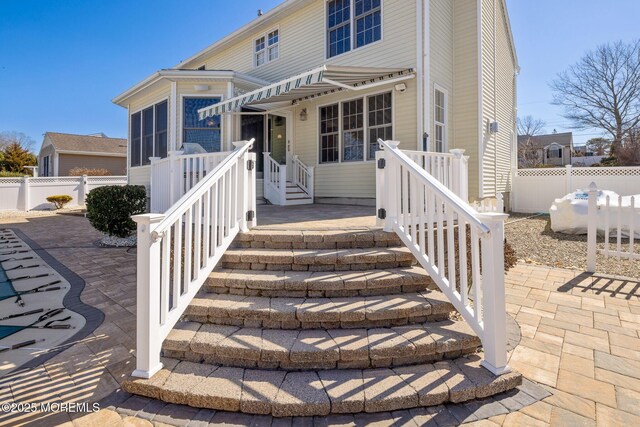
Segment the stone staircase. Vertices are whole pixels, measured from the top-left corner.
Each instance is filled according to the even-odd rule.
[[[239,236],[223,257],[221,266],[211,274],[203,288],[163,344],[164,368],[150,379],[130,379],[123,386],[129,392],[173,403],[213,409],[276,416],[322,416],[330,414],[388,411],[484,398],[512,389],[521,383],[521,375],[514,372],[497,377],[481,367],[480,341],[428,276],[394,234],[364,229],[358,230],[304,231],[255,230]]]

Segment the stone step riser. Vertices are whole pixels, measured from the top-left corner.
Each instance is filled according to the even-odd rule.
[[[295,372],[273,371],[223,367],[167,359],[163,360],[164,368],[150,380],[129,378],[123,384],[123,389],[127,392],[167,402],[217,410],[269,415],[276,417],[307,416],[325,416],[330,414],[390,412],[396,410],[440,405],[449,402],[457,403],[486,398],[513,389],[522,383],[522,375],[511,373],[496,377],[480,366],[480,358],[475,355],[454,360],[399,368],[360,369]]]
[[[272,329],[370,328],[379,327],[389,327],[444,320],[450,316],[454,308],[439,291],[426,291],[422,293],[359,297],[335,298],[280,298],[248,297],[233,295],[203,294],[195,298],[185,312],[185,318],[193,322]]]
[[[288,370],[373,368],[414,365],[459,357],[476,351],[481,342],[464,322],[450,321],[392,328],[379,328],[347,331],[339,329],[300,331],[281,331],[208,325],[191,322],[179,323],[163,343],[163,353],[167,357],[194,362],[235,367]]]
[[[271,297],[325,297],[329,298],[367,296],[374,296],[418,292],[437,289],[436,283],[420,268],[415,267],[403,269],[392,269],[383,271],[373,270],[358,272],[305,272],[278,272],[230,270],[217,270],[211,273],[204,286],[204,290],[211,293]]]
[[[417,263],[413,261],[388,262],[380,263],[356,263],[352,264],[346,263],[322,264],[293,264],[281,263],[259,262],[235,262],[223,260],[221,266],[226,269],[268,271],[305,271],[318,272],[341,271],[361,271],[377,269],[381,270],[397,268],[404,268],[413,266]]]
[[[400,247],[404,246],[399,237],[394,233],[385,232],[380,230],[345,230],[323,231],[293,231],[271,230],[254,230],[248,233],[240,233],[231,246],[237,248],[294,249],[335,249]]]

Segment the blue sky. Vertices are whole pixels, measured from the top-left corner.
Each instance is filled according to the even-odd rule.
[[[268,11],[281,0],[235,0],[231,2],[216,0],[115,0],[103,1],[69,0],[0,0],[0,131],[13,130],[26,133],[39,145],[45,130],[84,134],[102,132],[115,137],[126,137],[126,111],[110,102],[112,98],[158,69],[172,66],[254,18],[258,7]],[[522,72],[519,81],[519,106],[521,115],[530,114],[548,121],[549,129],[565,130],[569,125],[550,104],[551,96],[547,83],[560,71],[578,59],[585,50],[609,40],[629,40],[638,35],[637,18],[640,14],[640,2],[636,0],[617,0],[609,4],[598,0],[508,0]],[[577,137],[577,141],[584,141],[598,131],[588,131]]]

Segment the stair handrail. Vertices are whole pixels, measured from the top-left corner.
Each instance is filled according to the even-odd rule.
[[[314,168],[307,165],[301,161],[298,155],[292,156],[293,178],[293,183],[298,186],[307,193],[310,197],[313,197],[313,188],[314,172]]]
[[[382,150],[377,152],[376,194],[379,223],[384,226],[385,231],[394,231],[401,239],[447,298],[481,339],[484,350],[482,365],[496,375],[508,372],[506,344],[506,312],[504,274],[504,222],[508,215],[500,213],[478,213],[470,205],[412,160],[398,148],[399,142],[379,140]],[[471,251],[467,255],[467,241]]]
[[[255,141],[234,142],[236,149],[182,197],[164,214],[144,214],[131,217],[137,224],[137,257],[136,368],[132,375],[148,379],[161,369],[160,352],[163,341],[180,318],[213,269],[240,231],[247,231],[256,225],[255,207],[256,203],[255,154],[248,152]]]

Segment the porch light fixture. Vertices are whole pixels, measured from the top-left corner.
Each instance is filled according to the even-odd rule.
[[[307,108],[303,108],[300,112],[300,120],[302,121],[306,121],[308,117]]]
[[[407,87],[405,83],[400,83],[395,85],[395,90],[401,93],[402,93],[406,92]]]

